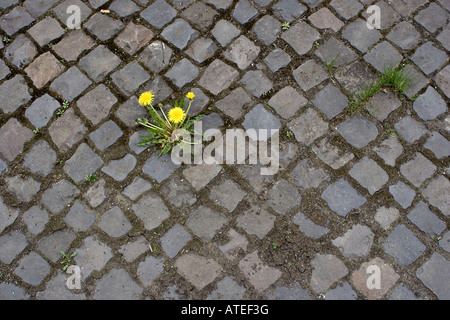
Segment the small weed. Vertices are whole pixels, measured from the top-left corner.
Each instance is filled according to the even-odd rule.
[[[337,60],[339,56],[338,54],[336,57],[332,59],[329,63],[325,64],[324,66],[327,70],[330,75],[330,76],[334,76],[335,73],[337,68],[336,67],[335,65]]]
[[[11,39],[6,36],[4,36],[2,40],[5,44],[6,44],[11,42]]]
[[[39,132],[39,128],[35,128],[33,131],[34,134],[38,134]]]
[[[335,66],[334,68],[335,60],[331,61],[330,63],[326,64],[325,63],[325,67],[330,75],[331,76],[333,76],[335,71]]]
[[[385,135],[386,134],[391,136],[392,135],[398,136],[397,137],[401,140],[403,139],[396,129],[389,127],[389,125],[386,125],[384,128]]]
[[[290,23],[288,22],[284,22],[281,27],[282,31],[286,31],[287,30],[290,28]]]
[[[272,248],[275,249],[277,249],[278,246],[277,243],[273,242],[272,244]]]
[[[76,256],[78,254],[75,252],[70,255],[66,254],[64,251],[60,251],[60,252],[62,256],[62,261],[60,263],[64,265],[63,267],[63,271],[67,271],[65,270],[70,266],[72,258]]]
[[[369,100],[372,97],[379,92],[386,88],[391,88],[396,95],[405,94],[411,84],[411,80],[409,74],[405,74],[405,67],[389,67],[385,69],[383,75],[378,79],[367,87],[361,90],[349,100],[349,108],[352,115],[353,115],[361,110]]]
[[[153,246],[149,244],[150,245],[148,245],[151,252],[155,254],[158,254],[159,252],[159,251],[158,247],[154,246]]]
[[[288,130],[286,133],[286,136],[289,138],[293,136],[294,135],[292,131]]]
[[[318,42],[317,40],[314,44],[314,47],[317,48],[320,46],[319,40]]]
[[[91,174],[86,174],[85,179],[88,182],[93,182],[97,180],[97,177],[95,175]]]
[[[70,104],[68,100],[64,100],[62,106],[62,108],[58,109],[56,114],[59,116],[62,116],[66,110],[69,106]]]
[[[398,95],[401,94],[405,94],[411,85],[411,78],[409,77],[409,73],[405,75],[405,67],[401,68],[396,68],[390,67],[386,68],[384,74],[381,79],[382,79],[381,85],[384,87],[389,87],[393,89],[394,93]]]

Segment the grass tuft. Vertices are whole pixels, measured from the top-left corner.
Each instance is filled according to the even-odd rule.
[[[367,87],[361,90],[349,100],[349,108],[352,115],[353,115],[361,110],[369,100],[372,97],[379,92],[386,88],[390,88],[397,95],[405,94],[411,85],[411,78],[409,77],[409,73],[405,74],[406,67],[389,67],[385,69],[383,75],[378,79]]]

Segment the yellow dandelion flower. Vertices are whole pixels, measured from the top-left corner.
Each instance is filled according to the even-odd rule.
[[[169,110],[168,115],[169,121],[175,124],[177,124],[183,121],[186,115],[183,109],[179,107],[176,107]]]
[[[142,93],[139,98],[139,104],[144,107],[152,104],[155,96],[151,91],[147,91],[147,92]]]
[[[191,100],[195,98],[195,94],[192,92],[188,92],[186,95],[187,98]]]

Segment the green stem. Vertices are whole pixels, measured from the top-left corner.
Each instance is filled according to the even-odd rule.
[[[145,123],[141,121],[138,123],[148,128],[164,132],[165,131],[164,129],[157,126],[153,124],[146,122],[148,123]]]

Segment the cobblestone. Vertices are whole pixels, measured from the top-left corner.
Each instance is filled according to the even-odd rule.
[[[406,266],[414,262],[425,250],[425,246],[404,224],[400,224],[391,232],[386,240],[383,244],[384,250],[391,256],[400,264]]]
[[[103,164],[103,160],[86,144],[82,143],[77,149],[73,156],[65,162],[64,167],[64,171],[71,177],[73,181],[78,183],[84,179],[86,175],[93,174]]]
[[[348,273],[348,269],[345,265],[340,259],[333,255],[329,254],[316,254],[311,263],[313,270],[310,282],[311,287],[315,292],[319,294],[325,292],[329,289],[332,284],[344,277]]]
[[[281,275],[281,271],[264,263],[258,256],[258,252],[254,251],[253,253],[249,254],[239,262],[239,268],[243,271],[244,275],[255,288],[256,290],[261,292],[275,282]]]
[[[383,187],[387,182],[389,178],[388,174],[373,160],[367,157],[363,157],[361,160],[354,164],[352,168],[349,171],[349,175],[356,180],[365,188],[369,191],[372,195]]]
[[[0,128],[0,152],[6,160],[11,161],[15,159],[22,151],[25,143],[32,139],[32,131],[24,126],[15,118],[11,118],[9,121]]]
[[[373,238],[374,234],[369,228],[363,225],[355,225],[341,236],[333,240],[332,244],[339,248],[343,255],[348,258],[353,259],[360,257],[364,257],[368,255],[373,243]]]
[[[121,61],[116,55],[112,53],[109,49],[102,45],[100,45],[93,50],[87,55],[81,59],[79,64],[83,70],[85,70],[88,74],[95,82],[99,82],[119,65]]]
[[[276,217],[264,209],[261,209],[257,207],[254,207],[247,210],[240,215],[236,218],[237,226],[245,230],[246,233],[250,235],[254,235],[260,239],[263,239],[269,231],[273,228]]]
[[[4,82],[0,87],[0,98],[1,110],[5,113],[12,113],[26,103],[31,99],[25,79],[20,75],[18,75],[13,78]]]
[[[450,266],[448,262],[444,257],[437,253],[433,253],[431,257],[422,267],[417,270],[417,275],[424,283],[428,287],[437,295],[439,299],[446,299],[450,296],[448,283],[448,279],[445,275],[448,270],[449,270]]]
[[[215,278],[219,276],[220,272],[222,271],[222,267],[216,262],[212,259],[193,254],[185,254],[176,260],[175,266],[177,267],[179,273],[188,281],[195,287],[199,290],[203,289],[205,286],[214,281]]]
[[[96,217],[95,212],[91,210],[83,203],[77,200],[71,207],[71,208],[65,217],[64,216],[64,221],[70,226],[77,232],[82,231],[86,231],[94,224]]]
[[[32,81],[35,86],[40,89],[41,88],[51,81],[65,70],[63,64],[58,61],[51,53],[47,52],[34,60],[25,70],[25,71]]]
[[[37,50],[35,46],[30,39],[29,39],[22,34],[19,34],[14,41],[5,48],[4,53],[4,57],[14,65],[18,67],[18,68],[22,68],[29,64],[37,54]]]
[[[287,42],[295,51],[299,55],[307,54],[306,53],[311,50],[314,44],[320,37],[320,33],[315,29],[310,26],[304,22],[299,22],[294,26],[290,28],[282,34],[281,38]]]
[[[366,199],[359,194],[347,181],[341,178],[337,181],[328,187],[321,195],[322,199],[326,201],[329,206],[333,211],[342,216],[346,216],[352,209],[356,209],[365,203],[366,203]]]
[[[190,26],[188,22],[187,22],[181,18],[177,19],[171,24],[165,28],[161,34],[162,37],[168,41],[181,50],[183,49],[192,41],[198,36],[198,32]]]
[[[111,120],[109,120],[101,125],[98,129],[89,134],[89,136],[93,143],[95,144],[96,148],[102,151],[114,144],[123,134],[123,133],[117,124]]]
[[[436,90],[429,86],[425,92],[417,98],[413,105],[414,111],[418,114],[420,118],[427,121],[434,119],[446,111],[446,103]]]
[[[50,188],[46,189],[42,196],[41,201],[51,212],[56,213],[60,213],[68,203],[72,201],[73,198],[79,194],[79,190],[72,184],[66,180],[60,180],[52,185]]]

